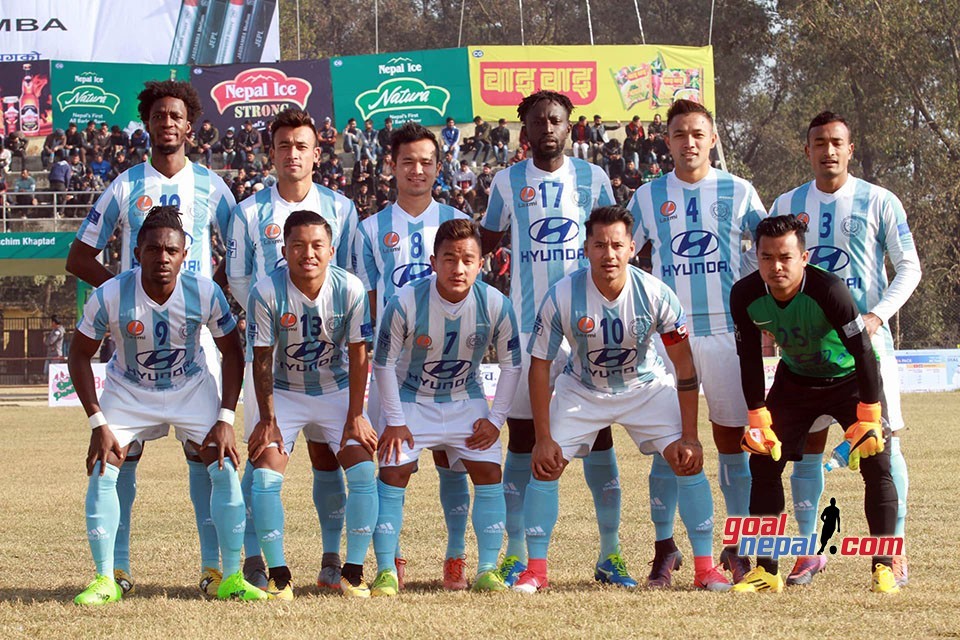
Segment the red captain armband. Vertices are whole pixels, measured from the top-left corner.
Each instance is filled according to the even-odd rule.
[[[661,334],[661,338],[664,345],[668,347],[675,345],[687,339],[688,335],[685,323],[681,322],[677,322],[675,330],[670,332]]]

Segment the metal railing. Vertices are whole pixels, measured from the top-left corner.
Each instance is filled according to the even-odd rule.
[[[94,203],[102,192],[98,191],[50,191],[18,192],[8,191],[0,195],[0,232],[47,231],[76,231]]]

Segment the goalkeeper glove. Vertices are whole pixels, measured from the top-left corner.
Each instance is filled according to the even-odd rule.
[[[741,447],[743,451],[753,454],[762,455],[769,455],[777,462],[781,456],[781,443],[771,427],[772,421],[770,414],[766,407],[748,411],[748,419],[749,425],[741,440]]]
[[[881,422],[881,403],[866,404],[861,402],[857,406],[857,415],[858,421],[845,431],[845,438],[850,444],[850,452],[848,465],[851,470],[858,471],[860,464],[860,459],[881,453],[884,449],[884,440]]]

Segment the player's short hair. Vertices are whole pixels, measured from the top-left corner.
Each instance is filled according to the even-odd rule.
[[[683,99],[679,99],[668,109],[667,116],[667,127],[669,127],[674,118],[684,115],[691,114],[700,114],[704,115],[713,127],[714,123],[713,115],[706,107],[699,103],[694,101]]]
[[[178,232],[185,241],[185,232],[183,228],[180,211],[176,206],[168,205],[158,205],[151,208],[147,213],[137,235],[137,246],[139,246],[148,231],[156,229],[172,229]]]
[[[440,158],[440,147],[435,134],[425,127],[416,122],[408,121],[398,128],[393,130],[391,134],[390,143],[394,158],[398,157],[398,151],[401,145],[413,143],[422,140],[430,140],[433,144],[435,148],[435,159],[439,164]]]
[[[848,129],[848,139],[852,137],[852,131],[850,126],[846,119],[841,115],[828,110],[825,110],[816,115],[810,122],[807,131],[806,138],[809,142],[810,133],[812,129],[836,122],[842,123]]]
[[[446,221],[439,226],[435,237],[433,250],[435,255],[439,255],[439,249],[444,242],[449,241],[455,241],[469,239],[473,239],[477,242],[478,247],[482,247],[482,243],[478,226],[472,220],[461,218]]]
[[[313,119],[307,111],[294,108],[289,108],[282,111],[275,117],[270,126],[271,142],[273,146],[276,136],[276,132],[281,128],[287,127],[291,128],[308,127],[314,134],[315,142],[318,141],[318,137],[316,127]]]
[[[145,83],[144,88],[138,95],[139,104],[138,109],[139,115],[143,123],[147,125],[149,121],[149,117],[152,106],[158,100],[169,97],[182,100],[186,107],[188,121],[192,124],[198,120],[203,112],[201,103],[196,89],[186,81],[163,80],[165,81],[149,81]]]
[[[775,238],[784,236],[792,232],[797,236],[799,246],[801,250],[805,250],[805,234],[807,230],[807,223],[791,213],[786,215],[774,216],[765,218],[759,223],[755,232],[755,240],[758,251],[761,237],[768,237]]]
[[[332,233],[332,229],[329,223],[323,216],[316,212],[308,210],[298,210],[290,214],[285,221],[283,229],[283,237],[285,242],[295,228],[303,226],[317,225],[323,227],[326,231],[331,242],[333,237]]]
[[[613,205],[594,209],[585,223],[585,230],[587,238],[592,235],[594,225],[606,226],[621,222],[625,225],[628,233],[632,233],[633,229],[634,219],[630,212],[624,207],[617,205]]]
[[[567,113],[568,119],[574,110],[574,106],[570,98],[563,94],[558,92],[546,90],[542,90],[529,95],[522,99],[518,106],[517,111],[521,123],[525,123],[525,117],[533,107],[541,102],[553,102],[561,106]]]

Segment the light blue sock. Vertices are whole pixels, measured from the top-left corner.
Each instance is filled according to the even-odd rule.
[[[218,462],[213,462],[207,468],[212,483],[211,500],[211,513],[217,531],[224,577],[237,573],[240,569],[240,555],[244,540],[245,520],[245,507],[237,472],[231,461],[225,460],[223,469],[218,469]]]
[[[619,553],[620,542],[619,533],[621,510],[621,492],[616,455],[613,448],[603,451],[592,451],[584,460],[584,474],[586,482],[592,493],[600,536],[600,561],[605,560],[610,554]]]
[[[679,491],[677,481],[677,477],[670,466],[660,454],[653,454],[653,461],[648,479],[650,500],[651,519],[655,527],[655,540],[660,541],[673,537]]]
[[[199,537],[201,558],[201,571],[207,567],[220,569],[219,544],[216,529],[210,513],[210,498],[212,487],[210,477],[203,462],[187,459],[189,475],[189,491],[191,500],[193,504]]]
[[[343,473],[341,469],[330,471],[324,471],[313,468],[313,499],[320,523],[323,553],[339,553],[345,513],[346,493]]]
[[[437,467],[439,478],[439,492],[441,504],[447,529],[447,541],[446,558],[457,558],[465,555],[465,538],[469,514],[470,497],[467,473],[453,471],[442,467]]]
[[[373,544],[377,562],[378,571],[388,570],[395,571],[395,553],[403,519],[403,507],[405,492],[405,488],[388,485],[378,479],[377,484],[379,503],[377,523],[373,536]]]
[[[516,453],[508,450],[505,462],[503,476],[503,482],[506,510],[506,522],[507,544],[505,555],[518,557],[521,561],[526,562],[527,552],[524,531],[524,499],[527,486],[531,479],[531,462],[532,454]]]
[[[703,471],[693,476],[677,476],[679,511],[693,549],[694,557],[712,557],[713,525],[713,502],[709,483]]]
[[[117,491],[117,481],[120,469],[107,463],[103,476],[99,475],[101,462],[97,462],[89,479],[85,507],[87,536],[98,575],[113,577],[114,571],[114,548],[120,517],[120,507]]]
[[[808,537],[816,532],[819,513],[819,502],[824,486],[823,463],[823,453],[818,454],[804,454],[801,461],[795,461],[790,479],[795,518],[797,522],[800,536]]]
[[[255,527],[254,510],[252,496],[252,489],[255,469],[251,461],[248,459],[245,466],[243,476],[241,483],[242,495],[245,506],[245,515],[246,519],[243,543],[244,554],[246,558],[258,557],[262,555]]]
[[[474,499],[472,515],[472,523],[478,543],[478,574],[489,570],[496,569],[505,529],[506,509],[502,483],[485,485],[474,485]]]
[[[114,568],[123,570],[129,574],[131,573],[130,552],[130,543],[132,508],[137,492],[136,476],[139,459],[127,459],[120,468],[116,486],[117,494],[119,501],[119,520],[114,549]]]
[[[355,464],[345,471],[348,492],[345,505],[347,534],[346,553],[346,563],[351,564],[363,565],[367,550],[370,545],[374,530],[377,524],[379,512],[379,500],[375,476],[375,465],[371,460]]]
[[[286,566],[284,551],[284,511],[281,497],[284,475],[271,469],[259,468],[254,470],[253,479],[252,496],[258,540],[268,568]]]
[[[718,472],[720,488],[724,498],[727,516],[749,516],[750,495],[752,480],[749,465],[749,458],[746,452],[730,454],[719,454],[719,468]]]
[[[530,559],[546,559],[551,536],[558,517],[559,502],[558,481],[541,481],[531,477],[527,487],[524,504],[525,535]]]
[[[894,536],[903,537],[905,533],[905,518],[907,514],[907,498],[909,486],[909,480],[906,463],[902,453],[900,442],[900,438],[895,436],[890,438],[891,448],[890,452],[891,458],[890,462],[891,470],[891,475],[897,491],[898,499],[898,505],[896,525]]]

